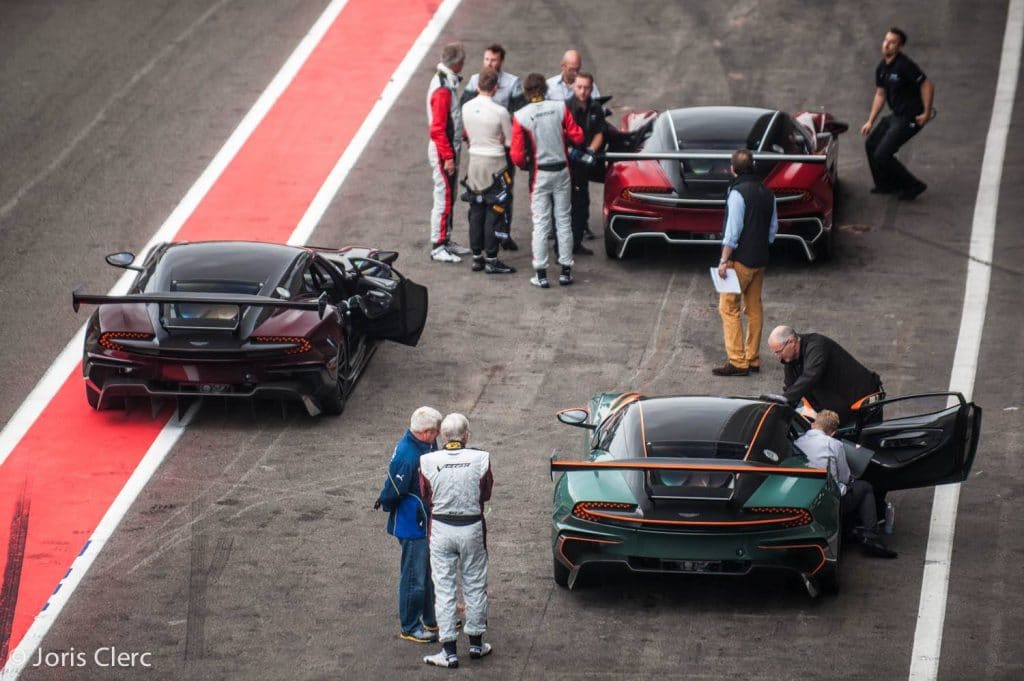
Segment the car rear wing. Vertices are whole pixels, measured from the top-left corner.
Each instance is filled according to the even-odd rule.
[[[804,478],[825,478],[828,474],[827,469],[817,468],[768,465],[740,460],[732,460],[727,463],[705,459],[695,459],[684,462],[677,458],[654,457],[600,461],[572,461],[558,460],[552,457],[550,463],[550,474],[557,472],[616,470],[660,471],[719,473],[731,474],[746,473],[775,475]]]
[[[662,160],[731,160],[732,152],[689,152],[685,151],[645,152],[606,152],[603,156],[606,160],[615,161]],[[773,162],[778,161],[804,163],[825,164],[829,155],[787,154],[754,151],[752,155],[754,161],[760,161]]]
[[[169,304],[189,304],[232,305],[241,307],[268,307],[317,311],[321,319],[324,317],[328,303],[327,293],[323,293],[315,300],[293,301],[256,295],[193,292],[187,293],[178,292],[129,294],[118,296],[86,294],[77,289],[72,294],[73,310],[77,312],[82,304],[100,305],[123,304],[144,304],[148,303]]]

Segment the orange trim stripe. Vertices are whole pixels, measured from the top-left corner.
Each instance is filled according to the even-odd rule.
[[[564,546],[567,541],[579,541],[596,543],[601,544],[622,544],[621,540],[607,540],[595,539],[571,536],[562,535],[559,537],[558,552],[570,567],[575,567],[575,565],[564,553]]]
[[[600,461],[589,462],[567,461],[552,461],[552,470],[561,470],[569,468],[579,468],[583,469],[602,468],[626,470],[680,470],[714,472],[759,473],[787,475],[791,474],[808,477],[825,477],[827,473],[826,469],[812,468],[777,467],[750,465],[745,466],[708,464],[660,463],[630,462]]]
[[[825,564],[827,559],[824,550],[820,545],[814,544],[801,544],[799,545],[769,546],[759,545],[758,548],[764,550],[806,549],[812,548],[818,550],[821,555],[821,560],[817,567],[813,571],[808,574],[808,576],[813,576],[817,574]]]
[[[591,516],[625,522],[644,524],[699,527],[704,526],[714,527],[737,526],[756,526],[776,524],[780,525],[801,521],[810,516],[806,512],[781,518],[758,520],[734,521],[701,521],[679,520],[662,520],[627,517],[615,514],[603,513],[586,507],[585,512]]]
[[[641,437],[642,444],[643,448],[643,455],[645,458],[648,457],[648,452],[646,438],[644,414],[643,410],[642,403],[638,403],[638,408],[640,417]]]
[[[774,407],[776,405],[769,405],[765,411],[752,438],[749,446],[743,460],[746,461],[750,455],[763,425],[768,415]]]

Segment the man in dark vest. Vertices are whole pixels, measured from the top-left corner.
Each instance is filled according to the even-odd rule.
[[[727,192],[721,256],[718,266],[718,275],[725,279],[728,269],[733,269],[739,282],[740,293],[720,293],[719,311],[722,319],[727,361],[724,365],[712,369],[712,373],[719,376],[744,376],[760,370],[760,358],[759,353],[763,322],[761,296],[765,268],[769,259],[769,245],[775,240],[778,224],[774,193],[766,187],[755,173],[752,152],[747,149],[739,149],[731,155],[732,172],[735,177]],[[744,340],[740,303],[747,318],[747,332]]]

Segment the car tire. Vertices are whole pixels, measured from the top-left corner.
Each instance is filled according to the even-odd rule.
[[[620,255],[620,249],[622,248],[622,244],[613,234],[610,228],[606,225],[604,229],[604,242],[606,255],[612,259],[624,259],[628,256],[625,252]]]
[[[553,557],[553,578],[555,583],[559,586],[564,588],[568,588],[568,584],[570,573],[570,569],[562,564],[558,559]]]
[[[354,380],[346,377],[351,370],[348,365],[347,354],[339,350],[337,361],[336,383],[334,387],[321,398],[320,403],[321,410],[324,414],[334,416],[342,414],[345,408]]]
[[[835,227],[833,227],[823,233],[820,238],[814,249],[815,257],[815,262],[828,262],[833,258],[834,245]]]
[[[819,588],[822,594],[829,595],[835,595],[839,593],[840,589],[839,566],[837,562],[823,567],[816,577]]]
[[[89,385],[85,385],[85,390],[87,402],[94,410],[98,411],[114,409],[123,409],[125,405],[125,398],[107,398],[104,404],[100,407],[100,393],[94,390]]]

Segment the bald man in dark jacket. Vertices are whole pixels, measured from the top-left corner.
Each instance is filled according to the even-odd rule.
[[[769,347],[784,365],[784,377],[783,396],[794,407],[805,397],[815,411],[826,409],[836,411],[842,424],[849,424],[853,418],[853,405],[867,397],[877,394],[884,394],[880,377],[865,367],[836,342],[827,336],[815,333],[797,334],[790,326],[780,326],[774,329],[769,338]]]

